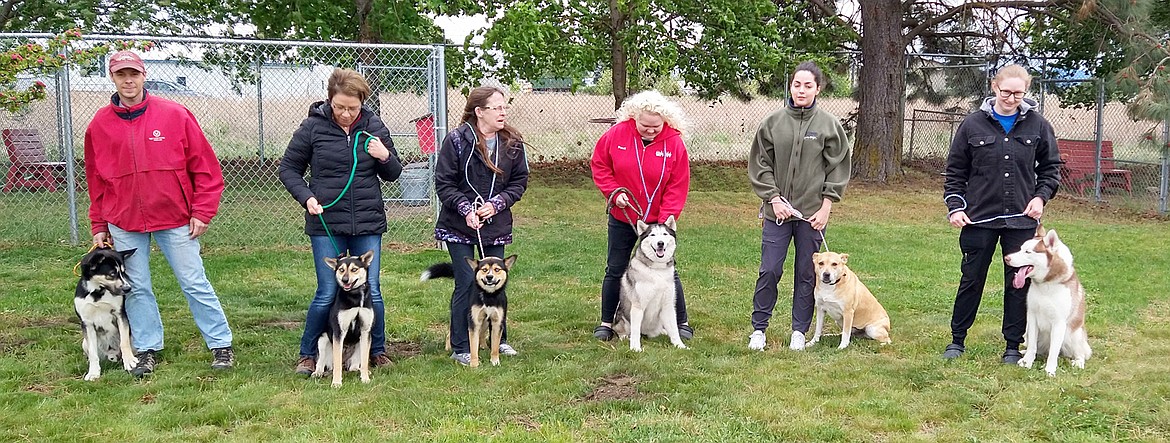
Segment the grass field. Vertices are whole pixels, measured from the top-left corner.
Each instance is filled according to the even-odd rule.
[[[156,374],[141,381],[107,363],[97,382],[81,381],[86,367],[70,298],[76,280],[70,271],[83,249],[0,239],[0,275],[7,289],[0,293],[0,441],[591,441],[719,442],[740,441],[868,442],[872,441],[1065,442],[1167,441],[1170,430],[1170,366],[1170,267],[1168,222],[1060,198],[1051,203],[1043,220],[1071,246],[1089,297],[1088,329],[1094,354],[1083,371],[1062,362],[1055,379],[1041,371],[1000,365],[1002,292],[996,264],[964,357],[947,363],[938,356],[949,339],[949,317],[958,276],[957,232],[944,223],[936,177],[884,188],[855,185],[835,208],[828,232],[829,248],[850,254],[850,263],[892,316],[892,346],[859,339],[842,352],[835,335],[803,353],[786,349],[791,301],[783,289],[764,353],[746,349],[752,292],[759,262],[758,200],[748,192],[740,170],[703,170],[694,180],[709,191],[693,192],[680,222],[679,267],[696,336],[688,350],[675,350],[663,337],[646,341],[644,354],[629,352],[627,343],[601,343],[592,338],[606,243],[601,200],[576,177],[537,178],[517,208],[516,245],[507,250],[520,255],[512,280],[509,333],[521,355],[474,370],[455,365],[442,348],[451,286],[449,281],[418,282],[417,273],[446,254],[420,245],[395,245],[383,253],[382,283],[387,309],[387,334],[394,365],[374,371],[369,386],[348,373],[343,388],[331,389],[327,380],[305,379],[292,374],[304,312],[315,285],[307,246],[209,246],[203,250],[207,266],[234,330],[239,367],[219,373],[209,368],[210,357],[159,253],[152,262],[168,338]]]

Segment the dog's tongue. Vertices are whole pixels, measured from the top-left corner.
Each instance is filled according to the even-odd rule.
[[[1023,266],[1018,269],[1013,279],[1013,287],[1017,289],[1022,288],[1024,285],[1028,276],[1032,270],[1034,266]]]

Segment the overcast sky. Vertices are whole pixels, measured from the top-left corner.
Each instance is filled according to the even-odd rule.
[[[446,16],[439,16],[434,19],[435,24],[444,30],[446,38],[456,44],[462,44],[467,35],[478,28],[487,27],[487,21],[484,15],[480,14],[479,15],[454,17]]]

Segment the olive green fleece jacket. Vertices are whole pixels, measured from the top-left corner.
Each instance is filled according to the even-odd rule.
[[[748,173],[753,190],[762,200],[761,213],[769,220],[776,221],[776,216],[769,202],[773,197],[784,196],[806,219],[820,209],[825,198],[833,202],[839,202],[849,180],[851,164],[851,144],[844,129],[836,117],[814,105],[808,108],[793,107],[790,101],[788,106],[769,115],[760,124],[752,144],[748,161]]]

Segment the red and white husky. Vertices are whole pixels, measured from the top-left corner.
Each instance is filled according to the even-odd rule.
[[[1056,374],[1058,354],[1070,359],[1073,366],[1082,369],[1091,352],[1084,324],[1086,309],[1085,291],[1073,267],[1073,258],[1070,250],[1059,238],[1055,230],[1045,232],[1043,226],[1038,226],[1034,238],[1025,242],[1020,251],[1003,257],[1007,265],[1019,268],[1013,280],[1013,287],[1022,288],[1027,278],[1032,280],[1027,296],[1027,327],[1025,335],[1026,352],[1017,364],[1030,369],[1039,351],[1047,354],[1045,370],[1050,377]]]

